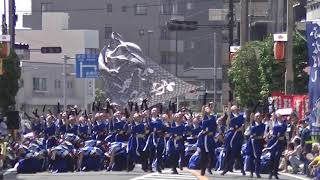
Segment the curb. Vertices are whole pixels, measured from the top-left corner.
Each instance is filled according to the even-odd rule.
[[[207,176],[201,176],[201,175],[198,171],[189,169],[187,168],[184,169],[189,172],[193,175],[195,176],[200,180],[209,180]]]

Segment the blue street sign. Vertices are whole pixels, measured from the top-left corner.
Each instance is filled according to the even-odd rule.
[[[98,56],[100,55],[96,54],[77,54],[76,57],[76,78],[98,78],[99,74]]]

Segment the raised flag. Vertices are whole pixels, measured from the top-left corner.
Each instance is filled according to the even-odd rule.
[[[112,98],[112,101],[122,105],[126,105],[128,101],[140,102],[147,97],[149,106],[164,102],[178,96],[183,95],[198,88],[197,87],[188,83],[187,83],[171,74],[148,57],[144,55],[140,47],[133,43],[124,41],[120,34],[113,32],[111,38],[108,44],[101,52],[99,58],[99,67],[102,79],[103,79],[105,90],[108,97]]]

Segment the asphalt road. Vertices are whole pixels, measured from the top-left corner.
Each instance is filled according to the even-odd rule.
[[[87,172],[65,173],[48,173],[26,174],[20,174],[12,173],[5,175],[4,179],[7,180],[109,180],[107,179],[114,180],[198,180],[196,179],[205,180],[242,180],[257,179],[255,178],[251,178],[247,175],[248,176],[242,176],[241,173],[229,173],[224,176],[220,176],[220,172],[216,172],[212,175],[200,176],[199,171],[195,170],[191,170],[185,169],[184,171],[180,171],[178,175],[172,175],[170,170],[164,170],[162,174],[156,173],[145,173],[138,169],[131,172],[124,172],[126,171],[118,172],[108,172],[104,171],[96,172]],[[283,175],[279,175],[280,179],[285,180],[308,180],[310,179],[303,176],[295,176],[291,175],[289,176]],[[268,179],[268,175],[262,175],[262,179]]]

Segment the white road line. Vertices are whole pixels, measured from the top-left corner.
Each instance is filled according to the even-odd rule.
[[[285,173],[278,173],[284,176],[292,177],[297,179],[304,180],[309,180],[312,178],[303,177],[291,174]]]
[[[130,180],[197,180],[197,177],[192,175],[191,173],[185,173],[185,172],[177,174],[171,174],[171,171],[163,171],[163,173],[152,173],[148,174],[138,177],[136,177]]]

